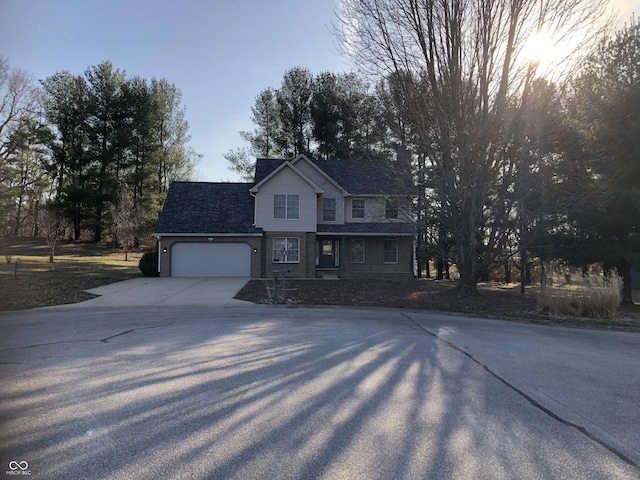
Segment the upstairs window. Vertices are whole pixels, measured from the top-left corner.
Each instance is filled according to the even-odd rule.
[[[336,198],[323,198],[322,204],[323,208],[323,216],[322,214],[323,221],[336,221]]]
[[[397,219],[398,217],[398,205],[396,201],[394,200],[388,199],[386,200],[385,213],[385,218],[390,219]]]
[[[274,196],[274,219],[299,219],[299,195],[284,195],[278,194]]]
[[[352,199],[352,218],[357,219],[361,219],[365,218],[365,203],[364,199]]]

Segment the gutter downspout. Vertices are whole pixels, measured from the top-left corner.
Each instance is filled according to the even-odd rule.
[[[158,275],[160,275],[161,269],[162,248],[162,243],[161,238],[162,237],[158,236],[158,250],[157,271]]]
[[[346,253],[346,237],[342,235],[341,239],[340,252],[340,269],[341,273],[345,273]]]
[[[256,227],[256,207],[255,202],[256,194],[252,192],[249,190],[250,195],[254,198],[254,216],[253,227]]]

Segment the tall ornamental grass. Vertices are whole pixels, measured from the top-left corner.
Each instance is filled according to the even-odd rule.
[[[589,276],[582,278],[579,282],[567,284],[562,286],[548,286],[543,284],[537,295],[538,311],[554,316],[572,316],[599,319],[611,319],[615,316],[622,299],[622,289],[623,281],[617,274],[612,273],[607,276]]]

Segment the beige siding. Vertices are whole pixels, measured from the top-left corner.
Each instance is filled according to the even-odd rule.
[[[388,219],[385,217],[386,205],[386,199],[382,197],[368,196],[356,196],[348,199],[345,203],[345,222],[379,223],[385,223],[389,222],[400,223],[405,223],[411,220],[410,213],[410,201],[406,199],[398,199],[399,205],[398,219]],[[352,202],[354,198],[360,199],[364,199],[365,203],[365,214],[364,218],[352,218]]]
[[[348,277],[357,277],[374,275],[379,276],[392,275],[413,276],[413,239],[409,237],[359,237],[354,236],[353,238],[363,238],[365,245],[365,263],[352,263],[350,258],[351,238],[346,239],[345,268],[341,276]],[[384,263],[384,239],[394,239],[398,241],[398,263]]]
[[[255,199],[255,219],[256,227],[262,228],[266,231],[297,232],[315,232],[317,228],[317,196],[313,187],[290,168],[285,167],[260,187]],[[292,195],[299,195],[299,219],[274,219],[273,197],[277,194]]]
[[[299,170],[303,175],[309,179],[324,192],[317,202],[317,215],[318,223],[333,224],[344,224],[345,220],[345,200],[343,192],[323,174],[305,160],[301,159],[295,163],[295,168]],[[334,198],[336,201],[336,217],[335,221],[323,221],[323,205],[322,198]]]
[[[334,195],[333,191],[339,191],[335,185],[321,172],[314,166],[310,165],[306,160],[302,159],[296,162],[294,166],[305,176],[324,191]]]
[[[342,193],[335,189],[335,192],[326,192],[318,199],[317,204],[317,216],[319,224],[344,224],[345,203],[345,199],[342,194]],[[323,198],[334,198],[336,201],[336,212],[335,221],[323,221]]]

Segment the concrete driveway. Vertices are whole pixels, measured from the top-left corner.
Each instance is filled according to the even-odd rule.
[[[65,305],[64,308],[111,307],[178,306],[213,306],[250,305],[252,303],[233,299],[235,295],[248,281],[250,277],[194,278],[164,278],[142,277],[115,283],[89,290],[87,291],[100,297],[70,305]]]

